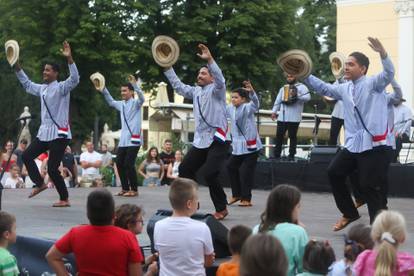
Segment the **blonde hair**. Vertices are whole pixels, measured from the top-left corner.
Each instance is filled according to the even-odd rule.
[[[395,211],[383,211],[376,217],[372,226],[372,230],[371,234],[373,239],[377,244],[377,256],[375,262],[375,276],[392,276],[397,264],[397,249],[399,244],[403,243],[406,237],[406,223],[403,215]]]

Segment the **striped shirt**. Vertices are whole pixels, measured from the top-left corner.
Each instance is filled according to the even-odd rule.
[[[132,98],[128,100],[115,101],[110,94],[106,87],[103,91],[103,94],[105,99],[110,106],[114,108],[120,112],[121,128],[121,135],[118,147],[126,147],[141,146],[138,144],[131,143],[131,131],[133,135],[141,135],[141,108],[145,100],[142,90],[134,83],[134,89],[138,95],[138,99]],[[141,138],[141,145],[142,143],[142,136]],[[128,128],[129,125],[130,131]]]
[[[176,92],[186,98],[193,100],[193,110],[195,122],[195,130],[193,146],[200,149],[207,148],[212,144],[217,128],[227,131],[226,106],[226,91],[225,80],[221,70],[215,62],[212,63],[207,65],[210,72],[214,79],[213,83],[207,85],[203,87],[199,86],[192,86],[184,84],[177,76],[172,68],[164,72],[165,75]]]
[[[286,104],[282,103],[282,96],[284,92],[284,87],[280,88],[279,92],[274,103],[272,110],[273,113],[278,113],[278,121],[283,122],[300,122],[302,118],[302,114],[305,102],[310,101],[311,97],[307,87],[301,83],[296,83],[295,85],[297,88],[297,102],[290,104]]]
[[[41,98],[41,124],[38,131],[37,138],[41,141],[51,141],[60,138],[58,135],[58,128],[68,128],[67,138],[70,139],[72,137],[70,128],[69,115],[70,93],[79,83],[79,74],[75,63],[68,64],[70,73],[69,78],[61,82],[56,81],[46,84],[36,84],[29,79],[23,70],[16,72],[17,77],[20,82],[27,93],[34,95]],[[52,116],[49,115],[48,108]]]
[[[6,248],[0,247],[0,275],[3,276],[12,276],[19,275],[19,270],[18,268],[16,259]]]

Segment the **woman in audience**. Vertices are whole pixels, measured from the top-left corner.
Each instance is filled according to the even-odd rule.
[[[13,141],[9,140],[5,143],[4,147],[4,151],[1,153],[1,166],[0,173],[3,169],[5,171],[2,180],[1,178],[1,183],[4,185],[6,181],[10,174],[10,170],[11,166],[12,165],[17,162],[17,157],[16,155],[12,153],[13,149]],[[10,161],[7,165],[7,163],[10,157]]]
[[[183,158],[183,156],[181,150],[177,150],[175,153],[175,160],[174,162],[169,164],[167,172],[167,178],[174,180],[175,178],[179,178],[178,177],[179,170],[178,172],[179,165],[180,165]]]
[[[147,153],[146,159],[142,162],[139,168],[139,172],[144,178],[143,186],[160,186],[161,180],[163,177],[164,173],[163,166],[163,162],[160,160],[158,150],[156,147],[151,147]]]
[[[335,260],[335,255],[334,251],[328,241],[322,241],[310,240],[306,246],[303,261],[303,267],[305,272],[296,275],[299,276],[323,276],[328,274],[330,267]]]
[[[304,228],[298,225],[300,205],[301,193],[296,187],[289,185],[279,185],[273,189],[269,195],[265,211],[261,215],[261,223],[255,226],[252,233],[268,233],[276,237],[282,244],[286,254],[289,264],[288,275],[295,275],[303,271],[302,262],[305,247],[308,242],[308,236]]]
[[[262,276],[266,275],[273,276],[286,276],[288,268],[288,261],[281,243],[277,239],[270,235],[264,234],[258,234],[249,237],[246,241],[242,248],[240,259],[240,276]]]
[[[375,243],[374,249],[370,250],[366,250],[359,255],[354,265],[355,275],[395,276],[414,275],[414,256],[408,253],[399,251],[399,246],[405,241],[407,234],[405,219],[399,212],[393,211],[382,211],[374,220],[372,227],[371,235]]]
[[[374,246],[374,242],[371,237],[371,226],[362,224],[357,224],[352,227],[344,238],[345,239],[344,258],[338,261],[333,264],[328,275],[331,276],[347,276],[354,275],[353,268],[354,263],[360,253],[368,249],[372,249]]]

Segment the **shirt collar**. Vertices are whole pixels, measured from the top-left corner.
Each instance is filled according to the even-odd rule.
[[[362,82],[366,79],[366,75],[364,75],[362,76],[356,80],[353,81],[353,84],[356,85],[360,84]]]

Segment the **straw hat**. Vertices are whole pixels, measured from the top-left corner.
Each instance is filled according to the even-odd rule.
[[[101,73],[97,72],[90,76],[90,79],[94,85],[96,89],[97,90],[101,92],[102,92],[105,87],[105,79],[103,75]]]
[[[298,78],[305,78],[311,74],[313,65],[312,66],[312,61],[309,56],[305,51],[297,49],[293,49],[281,54],[277,60],[277,62],[283,71]]]
[[[19,46],[17,41],[13,40],[7,40],[5,44],[5,50],[7,59],[10,65],[12,66],[16,63],[19,58]]]
[[[329,55],[329,59],[331,64],[331,70],[336,79],[339,79],[343,77],[344,75],[344,69],[346,57],[342,53],[338,52],[333,52]]]
[[[178,59],[180,52],[179,46],[176,41],[172,37],[161,35],[156,37],[153,41],[152,46],[152,54],[154,59],[156,63],[162,67],[170,67],[174,65]]]

